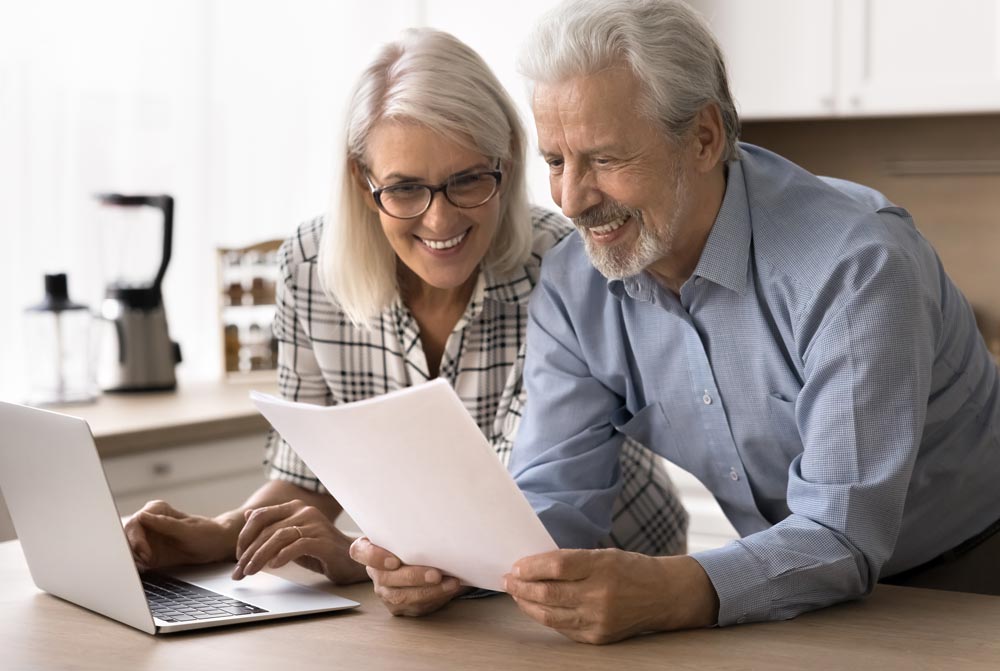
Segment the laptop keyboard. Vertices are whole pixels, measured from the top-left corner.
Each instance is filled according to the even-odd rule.
[[[154,573],[143,573],[141,577],[147,600],[152,613],[156,618],[168,622],[181,622],[216,618],[237,615],[245,615],[269,612],[255,606],[165,575]]]

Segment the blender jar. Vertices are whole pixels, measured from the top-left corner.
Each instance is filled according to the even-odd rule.
[[[92,315],[86,306],[69,301],[66,274],[45,275],[45,299],[39,304],[25,310],[25,333],[27,340],[27,378],[29,382],[27,403],[31,405],[48,405],[91,402],[98,396],[91,346]]]

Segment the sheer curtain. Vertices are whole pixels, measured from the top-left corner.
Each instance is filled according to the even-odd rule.
[[[343,111],[351,84],[378,45],[425,18],[425,3],[400,0],[347,3],[322,1],[131,0],[39,1],[0,0],[0,251],[0,322],[4,326],[0,351],[0,397],[16,400],[23,394],[23,375],[37,354],[23,338],[23,309],[41,299],[43,273],[68,272],[71,298],[97,308],[104,284],[93,192],[168,193],[176,198],[174,250],[163,288],[171,335],[182,344],[185,360],[177,372],[181,381],[218,376],[221,369],[215,248],[289,235],[297,222],[326,209],[333,170],[331,151],[343,123]]]

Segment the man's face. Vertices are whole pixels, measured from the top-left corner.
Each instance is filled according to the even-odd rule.
[[[595,74],[550,84],[538,83],[533,96],[533,110],[537,127],[539,151],[550,167],[550,186],[553,199],[579,228],[593,265],[609,279],[634,275],[671,253],[676,233],[686,213],[686,173],[677,146],[668,140],[661,129],[642,116],[637,108],[641,89],[635,77],[626,68],[611,68]]]

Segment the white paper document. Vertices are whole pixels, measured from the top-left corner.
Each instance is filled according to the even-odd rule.
[[[373,543],[390,551],[407,564],[435,567],[468,585],[502,591],[502,578],[519,558],[558,549],[447,380],[436,380],[355,403],[325,407],[292,402],[258,392],[250,392],[253,403],[297,453]]]

